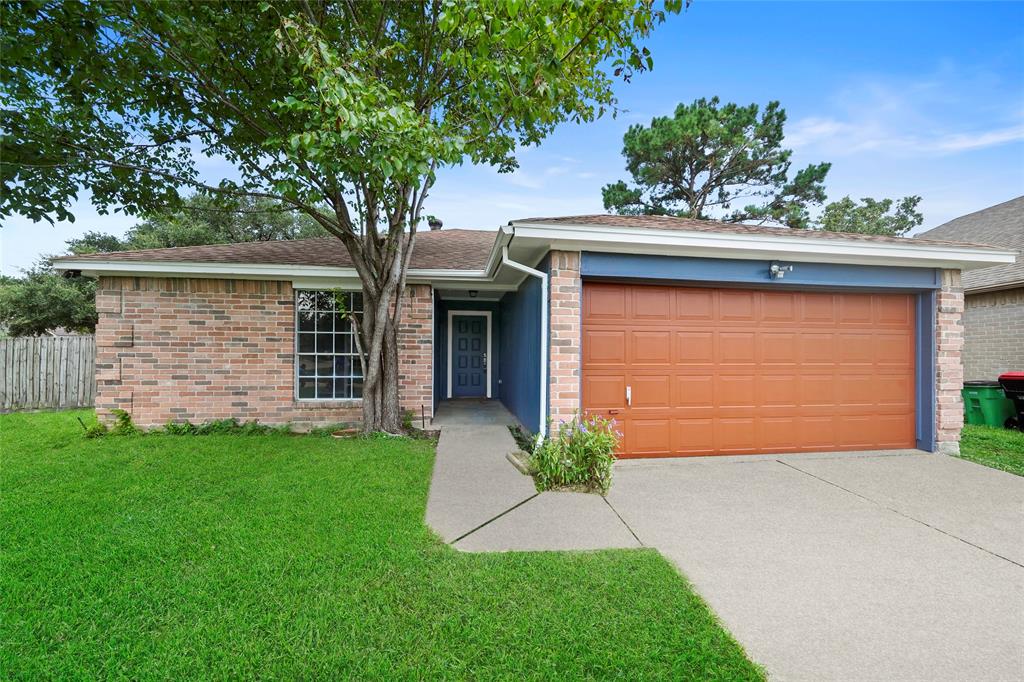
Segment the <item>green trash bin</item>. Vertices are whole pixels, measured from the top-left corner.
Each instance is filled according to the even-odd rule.
[[[1015,417],[1015,408],[1012,401],[1007,398],[998,382],[974,381],[965,383],[962,392],[965,410],[965,423],[975,425],[985,425],[999,428],[1003,428],[1008,418]]]

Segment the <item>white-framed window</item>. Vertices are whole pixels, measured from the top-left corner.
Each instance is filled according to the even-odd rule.
[[[363,374],[355,339],[354,327],[346,313],[362,314],[362,296],[360,292],[344,292],[301,290],[296,292],[296,337],[295,341],[296,395],[299,400],[362,399]]]

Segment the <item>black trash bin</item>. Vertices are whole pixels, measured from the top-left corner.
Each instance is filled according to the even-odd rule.
[[[1016,417],[1008,420],[1006,426],[1009,428],[1014,428],[1024,431],[1024,372],[1008,372],[999,376],[999,383],[1008,399],[1013,401],[1016,412]]]

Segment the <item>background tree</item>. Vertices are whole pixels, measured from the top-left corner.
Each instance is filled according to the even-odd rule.
[[[82,237],[67,241],[68,249],[75,254],[112,251],[245,242],[311,238],[331,236],[309,216],[267,199],[257,198],[213,198],[198,194],[184,199],[178,208],[171,210],[145,212],[142,221],[128,229],[124,237],[93,231],[86,232]]]
[[[308,0],[301,2],[48,2],[8,4],[0,18],[2,126],[0,216],[16,211],[37,219],[69,218],[68,204],[83,185],[101,210],[118,205],[131,212],[177,202],[182,186],[225,195],[272,198],[304,212],[346,245],[362,284],[364,311],[356,329],[364,372],[364,429],[399,430],[397,331],[408,264],[425,200],[439,166],[471,161],[513,170],[517,145],[536,144],[562,121],[590,121],[616,105],[605,64],[623,79],[652,66],[650,55],[639,43],[668,12],[680,11],[682,0],[664,0],[665,11],[654,9],[652,0],[610,0],[585,4],[566,0],[432,0],[364,3]],[[202,181],[195,161],[198,153],[223,156],[238,168],[238,178],[211,185]]]
[[[826,206],[819,221],[820,228],[827,231],[856,233],[893,236],[903,236],[912,229],[922,224],[924,216],[916,210],[921,198],[919,195],[906,197],[897,202],[891,199],[876,200],[872,198],[863,198],[860,204],[847,197]]]
[[[14,336],[40,336],[58,329],[82,333],[93,333],[97,320],[95,301],[96,280],[82,277],[66,277],[53,270],[48,259],[43,259],[26,272],[24,277],[18,278],[4,277],[0,282],[0,325],[5,333]]]
[[[649,126],[633,125],[625,134],[623,151],[634,185],[621,181],[603,187],[604,207],[620,214],[668,215],[704,219],[714,218],[730,222],[776,223],[796,228],[808,228],[813,224],[809,208],[825,201],[824,179],[830,167],[828,163],[813,164],[790,176],[791,151],[782,147],[785,112],[777,102],[771,102],[761,111],[758,105],[741,106],[731,103],[723,104],[715,97],[678,105],[673,116],[655,117]]]

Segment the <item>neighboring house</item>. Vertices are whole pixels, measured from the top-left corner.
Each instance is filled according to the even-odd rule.
[[[964,364],[966,381],[995,380],[1000,374],[1010,371],[1024,371],[1024,196],[961,217],[918,235],[919,238],[964,241],[999,247],[1017,252],[1017,262],[965,272],[962,279],[965,296],[965,310],[963,318],[965,333]]]
[[[408,279],[407,303],[400,327],[402,407],[429,415],[443,399],[498,398],[530,431],[543,432],[582,409],[615,417],[624,434],[623,455],[644,457],[895,448],[956,451],[961,425],[961,270],[1013,262],[1013,252],[986,246],[908,239],[762,228],[677,218],[598,215],[517,220],[495,231],[443,230],[418,233]],[[233,417],[270,423],[356,421],[360,417],[361,372],[348,321],[336,313],[334,290],[350,290],[346,307],[359,309],[359,281],[340,240],[322,239],[190,247],[64,257],[54,265],[98,278],[98,411],[106,419],[114,407],[128,411],[140,426]]]

